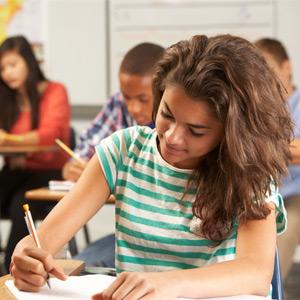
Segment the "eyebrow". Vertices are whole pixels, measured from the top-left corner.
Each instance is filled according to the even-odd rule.
[[[121,92],[126,99],[126,97],[129,98],[135,98],[140,97],[144,97],[147,95],[144,93],[140,93],[142,94],[135,95],[131,97],[130,97],[125,93],[121,90]]]
[[[188,125],[190,127],[198,129],[211,129],[210,127],[199,124],[195,124],[187,123],[185,124]],[[164,100],[164,102],[165,106],[168,111],[172,116],[173,114],[168,105]]]

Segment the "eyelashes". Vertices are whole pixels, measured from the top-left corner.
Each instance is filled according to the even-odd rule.
[[[168,113],[163,110],[162,109],[160,113],[163,118],[174,121],[175,120],[173,116],[172,115]],[[197,137],[201,137],[205,135],[203,133],[199,133],[195,132],[192,128],[188,127],[189,132],[194,136]]]

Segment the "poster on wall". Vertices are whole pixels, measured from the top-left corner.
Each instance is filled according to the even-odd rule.
[[[5,39],[10,36],[17,35],[23,35],[29,40],[33,47],[37,57],[40,62],[42,63],[44,59],[44,28],[43,15],[44,11],[43,7],[44,3],[44,0],[0,0],[0,44]]]

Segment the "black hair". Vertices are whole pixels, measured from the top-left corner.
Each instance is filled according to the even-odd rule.
[[[152,43],[145,42],[137,45],[128,51],[125,55],[121,63],[120,70],[121,73],[125,73],[131,75],[145,76],[146,75],[153,75],[154,67],[157,62],[162,56],[164,52],[164,48],[159,45]]]
[[[16,52],[25,60],[28,70],[28,75],[25,84],[26,93],[30,102],[32,128],[37,128],[39,119],[38,115],[40,96],[38,90],[38,83],[47,79],[46,78],[43,73],[34,54],[31,46],[24,36],[14,36],[6,39],[0,46],[0,61],[5,54],[9,52]],[[18,101],[18,91],[12,89],[6,85],[2,78],[0,78],[0,104],[1,108],[0,113],[0,126],[8,132],[16,120],[20,112],[20,109]]]

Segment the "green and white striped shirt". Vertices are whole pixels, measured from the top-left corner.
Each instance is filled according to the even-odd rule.
[[[235,259],[236,248],[237,226],[233,229],[232,234],[220,244],[214,248],[211,241],[197,235],[197,226],[200,222],[192,215],[192,205],[196,195],[191,190],[182,199],[191,170],[178,169],[164,161],[157,148],[157,137],[156,130],[146,127],[136,126],[118,131],[101,142],[96,148],[99,159],[111,191],[116,197],[116,263],[117,271],[164,271],[174,269],[186,269],[200,267],[218,262]],[[280,195],[274,190],[271,196],[265,201],[273,201],[277,208],[277,228],[278,234],[285,229],[285,212]]]

